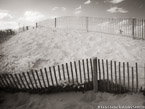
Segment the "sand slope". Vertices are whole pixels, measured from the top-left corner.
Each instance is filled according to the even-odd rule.
[[[145,45],[144,41],[140,40],[134,40],[130,38],[126,37],[117,36],[98,33],[92,32],[87,32],[78,30],[68,29],[53,29],[49,28],[39,27],[39,28],[21,33],[11,38],[11,39],[4,43],[0,45],[0,71],[3,72],[20,72],[28,70],[34,68],[43,68],[46,66],[51,66],[84,58],[96,57],[106,59],[119,61],[124,62],[122,61],[133,63],[137,61],[142,66],[145,61]]]

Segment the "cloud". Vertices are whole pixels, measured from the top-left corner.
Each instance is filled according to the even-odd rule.
[[[1,30],[6,29],[17,29],[19,26],[17,22],[13,21],[0,21],[0,29],[3,29]]]
[[[27,21],[34,22],[39,21],[45,18],[45,16],[39,12],[35,11],[27,11],[25,12],[23,17],[19,18],[19,21]]]
[[[81,5],[79,7],[74,10],[80,10],[82,8]]]
[[[59,17],[57,16],[53,16],[49,17],[49,19],[53,19]]]
[[[4,12],[8,13],[10,11],[8,10],[1,10],[0,8],[0,12]]]
[[[58,9],[60,7],[53,7],[52,10],[54,11]]]
[[[75,9],[75,13],[74,14],[78,15],[79,14],[83,11],[81,11],[82,7],[81,4],[79,7]]]
[[[64,7],[54,7],[53,6],[52,11],[55,11],[59,9],[63,11],[66,11],[66,8]]]
[[[0,18],[1,20],[7,18],[5,19],[9,18],[7,19],[12,19],[14,17],[12,15],[6,12],[0,12]]]
[[[83,11],[79,10],[76,10],[78,11],[75,11],[76,16],[77,15],[81,13]]]
[[[62,12],[63,11],[66,11],[66,8],[65,7],[61,7]]]
[[[107,10],[108,12],[113,13],[127,13],[128,11],[122,8],[115,7],[111,7],[111,8]]]
[[[26,20],[31,21],[37,21],[45,17],[44,16],[44,15],[36,11],[26,11],[24,14],[24,15],[26,19]]]
[[[90,4],[91,2],[91,0],[89,0],[84,3],[85,4]]]
[[[123,2],[125,0],[113,0],[109,1],[110,3],[117,4]]]

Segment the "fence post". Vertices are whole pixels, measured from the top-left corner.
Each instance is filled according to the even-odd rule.
[[[130,90],[130,76],[129,71],[130,73],[129,67],[129,63],[127,61],[127,68],[128,80],[128,90]]]
[[[38,27],[38,23],[36,21],[36,29]]]
[[[56,29],[56,25],[57,21],[56,22],[57,19],[55,17],[55,24],[54,25]]]
[[[143,20],[143,40],[145,40],[145,20]]]
[[[143,89],[145,92],[145,63],[144,66],[144,89]]]
[[[29,28],[30,27],[26,26],[26,30],[29,30]]]
[[[136,92],[139,92],[138,88],[139,90],[138,86],[139,82],[138,84],[139,80],[138,82],[138,64],[136,62]]]
[[[88,29],[89,19],[90,18],[86,17],[86,29],[88,33]]]
[[[132,92],[134,92],[134,67],[132,67]]]
[[[93,61],[93,84],[94,92],[98,92],[98,80],[97,67],[97,58],[94,58]]]
[[[25,31],[25,28],[23,26],[23,31]]]
[[[144,33],[143,35],[144,31],[143,33],[144,27],[144,20],[143,19],[141,20],[142,24],[141,22],[142,27],[141,25],[142,29],[142,40],[144,40]]]
[[[132,34],[134,40],[135,38],[135,30],[136,22],[136,18],[132,18]]]

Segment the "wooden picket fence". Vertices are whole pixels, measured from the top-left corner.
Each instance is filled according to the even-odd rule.
[[[110,61],[101,59],[93,58],[95,59],[89,58],[91,59],[85,59],[72,62],[55,66],[50,67],[38,70],[31,70],[28,72],[16,73],[8,74],[6,73],[0,74],[0,89],[1,91],[14,92],[21,92],[42,93],[49,93],[67,91],[82,91],[82,92],[95,89],[95,91],[100,91],[114,93],[115,93],[138,92],[139,88],[138,71],[138,66],[136,62],[135,67],[130,67],[129,63],[120,63],[122,62],[117,63],[116,61]]]

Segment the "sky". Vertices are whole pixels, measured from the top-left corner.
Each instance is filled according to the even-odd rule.
[[[56,17],[67,16],[85,16],[107,18],[119,17],[124,18],[133,18],[131,17],[141,18],[145,19],[145,13],[144,15],[145,7],[145,0],[0,0],[0,29],[13,28],[17,28],[22,26],[33,25],[37,22],[47,19],[51,19]]]

